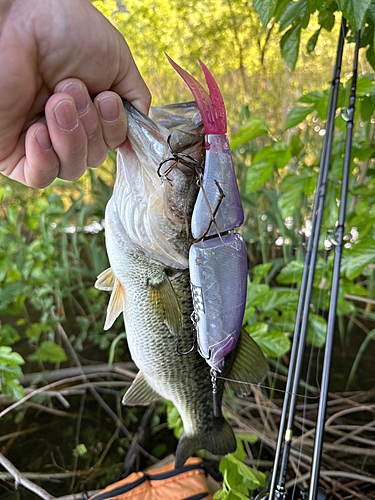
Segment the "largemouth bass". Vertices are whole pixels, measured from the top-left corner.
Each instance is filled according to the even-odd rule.
[[[117,175],[113,194],[107,206],[105,221],[106,244],[111,267],[98,277],[96,288],[112,291],[108,307],[105,329],[109,328],[120,313],[124,313],[127,340],[132,358],[140,371],[122,400],[125,405],[146,405],[162,398],[172,401],[181,415],[185,431],[179,442],[176,454],[176,467],[182,466],[189,456],[203,448],[214,454],[222,455],[237,449],[233,431],[222,415],[214,416],[210,367],[194,347],[193,303],[190,285],[188,253],[192,242],[189,229],[191,216],[199,189],[192,169],[175,159],[165,163],[160,178],[158,172],[160,163],[174,154],[187,155],[194,159],[195,168],[203,169],[205,153],[204,138],[205,132],[195,102],[157,108],[150,114],[151,118],[146,117],[128,103],[124,103],[128,119],[128,139],[119,150],[117,160]],[[230,355],[222,376],[257,384],[266,374],[266,361],[257,345],[245,331],[241,336],[236,348]],[[217,398],[221,404],[224,380],[217,378]],[[238,393],[250,393],[248,384],[235,384]]]

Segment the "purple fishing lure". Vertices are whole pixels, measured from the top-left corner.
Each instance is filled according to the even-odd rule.
[[[241,235],[234,233],[234,229],[242,225],[244,216],[227,136],[227,126],[224,102],[219,89],[213,77],[205,65],[199,61],[204,73],[210,94],[190,75],[167,56],[170,63],[188,85],[194,96],[201,114],[206,134],[206,151],[205,168],[202,183],[194,209],[191,224],[191,230],[194,238],[198,241],[191,246],[189,258],[190,276],[194,307],[193,320],[196,326],[197,340],[199,352],[207,361],[213,371],[213,388],[215,384],[216,372],[221,372],[224,368],[226,356],[232,351],[236,344],[240,333],[245,309],[247,284],[247,261],[246,246]]]

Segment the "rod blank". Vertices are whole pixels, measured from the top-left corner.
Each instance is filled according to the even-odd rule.
[[[335,117],[340,80],[342,56],[346,30],[346,19],[342,18],[327,116],[326,133],[323,145],[322,153],[312,216],[312,229],[307,248],[297,313],[295,329],[285,396],[281,418],[278,440],[275,454],[274,469],[269,495],[269,500],[286,500],[286,494],[285,483],[293,430],[297,396],[303,360],[312,292],[324,206],[335,124]],[[328,390],[329,375],[333,341],[333,334],[336,310],[339,284],[342,244],[344,233],[345,214],[353,127],[358,60],[358,53],[360,34],[356,33],[356,46],[350,102],[348,113],[348,122],[341,196],[339,220],[337,230],[338,243],[335,254],[335,263],[332,284],[330,310],[328,321],[325,359],[323,371],[322,386],[312,471],[312,479],[309,500],[315,500],[318,486],[325,413]],[[278,483],[277,478],[281,458],[282,458]]]

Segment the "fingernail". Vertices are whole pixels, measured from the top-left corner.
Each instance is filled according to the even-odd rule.
[[[103,121],[110,122],[116,122],[119,118],[120,112],[119,108],[118,101],[115,97],[110,96],[106,96],[98,101],[99,107],[99,112],[101,117]]]
[[[66,131],[73,131],[78,125],[78,119],[77,112],[72,102],[68,100],[61,101],[55,108],[54,112],[57,122],[61,130]]]
[[[48,151],[52,149],[52,145],[47,128],[42,126],[37,129],[37,130],[35,134],[36,136],[37,141],[41,149],[45,150],[43,151]]]
[[[77,111],[79,115],[83,115],[88,111],[89,107],[89,97],[87,93],[82,86],[76,83],[68,83],[63,87],[61,91],[69,94],[74,99]]]

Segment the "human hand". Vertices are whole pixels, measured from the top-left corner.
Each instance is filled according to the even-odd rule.
[[[127,44],[119,32],[86,0],[0,0],[0,173],[31,187],[42,188],[47,186],[57,177],[69,180],[75,180],[81,177],[87,167],[98,167],[103,163],[109,150],[114,149],[125,141],[127,129],[127,122],[120,95],[128,100],[146,115],[150,104],[150,94],[136,67]],[[96,96],[93,102],[90,97]]]

